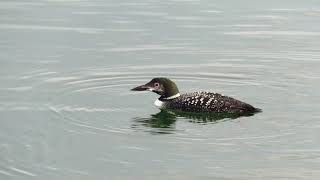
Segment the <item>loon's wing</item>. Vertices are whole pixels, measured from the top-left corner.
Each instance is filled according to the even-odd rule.
[[[243,102],[227,96],[222,95],[218,93],[204,92],[196,92],[192,93],[183,94],[178,98],[177,98],[172,102],[168,104],[169,108],[177,109],[182,111],[195,112],[212,112],[233,113],[237,113],[256,112],[256,108],[250,105]]]

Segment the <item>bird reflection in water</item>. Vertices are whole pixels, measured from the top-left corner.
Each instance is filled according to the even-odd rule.
[[[161,111],[155,114],[151,114],[150,116],[146,117],[137,117],[133,119],[134,123],[132,126],[132,128],[141,130],[145,131],[149,131],[153,134],[169,134],[173,133],[174,130],[175,132],[175,123],[177,119],[177,115],[168,111],[164,110],[161,110]]]
[[[251,116],[254,114],[245,114],[245,115],[216,113],[201,113],[203,114],[195,113],[190,113],[174,111],[162,110],[161,111],[155,114],[151,114],[150,116],[146,117],[137,117],[133,119],[134,123],[132,126],[133,129],[138,129],[146,131],[150,131],[151,133],[160,134],[170,134],[176,132],[175,123],[178,119],[183,119],[189,121],[187,122],[202,124],[211,124],[229,120],[235,119],[242,116]]]

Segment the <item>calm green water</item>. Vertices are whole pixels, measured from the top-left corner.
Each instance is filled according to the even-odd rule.
[[[39,179],[77,180],[82,179],[139,179],[143,180],[158,179],[230,179],[234,180],[281,179],[318,179],[320,175],[320,95],[320,1],[305,0],[262,1],[250,0],[237,1],[199,0],[159,0],[123,1],[49,0],[17,1],[1,0],[0,6],[0,179],[12,180]],[[218,121],[187,116],[177,116],[160,112],[153,104],[157,94],[132,92],[128,90],[159,76],[169,77],[177,83],[181,92],[204,90],[222,93],[244,101],[263,109],[263,113],[235,119],[222,119]]]

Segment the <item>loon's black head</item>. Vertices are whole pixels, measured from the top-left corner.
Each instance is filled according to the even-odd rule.
[[[130,90],[135,91],[151,91],[161,95],[162,98],[166,98],[175,96],[175,95],[179,94],[179,91],[175,83],[169,79],[167,78],[155,78],[148,82],[147,84],[136,87]]]

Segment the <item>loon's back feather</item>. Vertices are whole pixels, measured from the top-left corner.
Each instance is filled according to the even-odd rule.
[[[194,92],[190,93],[182,94],[178,97],[172,100],[164,101],[164,108],[180,110],[180,111],[197,112],[208,112],[229,113],[254,113],[260,110],[248,104],[230,97],[222,95],[218,93],[206,92]]]

